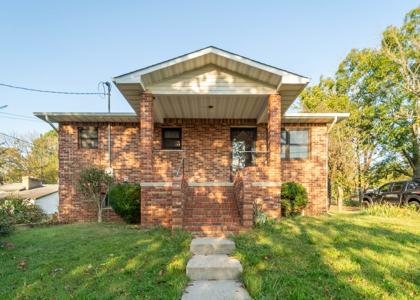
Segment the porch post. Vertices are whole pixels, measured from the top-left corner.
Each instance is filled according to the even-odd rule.
[[[266,195],[264,208],[268,216],[275,219],[280,218],[281,214],[280,202],[281,182],[281,155],[280,151],[281,143],[281,96],[277,94],[269,95],[268,102],[268,121],[267,125],[268,137],[268,152],[269,152],[267,176],[271,186],[266,187],[265,194]]]
[[[280,182],[281,178],[281,158],[280,154],[281,140],[281,96],[277,94],[271,94],[268,99],[268,122],[267,126],[268,136],[268,153],[269,151],[268,160],[269,172],[268,176],[270,180]]]
[[[153,181],[153,133],[154,129],[153,120],[153,95],[150,93],[142,93],[140,97],[140,148],[139,150],[141,166],[140,179],[141,183]],[[148,188],[141,187],[141,224],[145,225],[149,225],[150,221],[150,213],[147,204],[152,199],[149,199],[151,194]]]

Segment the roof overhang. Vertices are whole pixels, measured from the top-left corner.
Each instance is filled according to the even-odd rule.
[[[151,92],[156,98],[154,116],[156,121],[161,122],[164,118],[185,117],[174,113],[170,106],[173,99],[185,95],[194,101],[204,99],[206,103],[211,99],[222,99],[227,102],[232,98],[239,96],[247,96],[255,101],[267,95],[277,93],[282,96],[282,111],[285,112],[309,82],[309,78],[250,59],[212,46],[203,49],[113,78],[114,83],[132,107],[136,113],[139,113],[139,107],[140,95],[144,92]],[[220,102],[222,111],[226,111],[227,103]]]
[[[48,123],[57,123],[90,122],[100,123],[103,122],[128,123],[139,122],[139,117],[134,113],[102,113],[80,112],[35,112],[34,115],[44,121]]]
[[[282,123],[294,124],[311,123],[322,123],[320,124],[336,123],[342,121],[351,115],[348,113],[286,113],[282,119]]]
[[[79,112],[70,112],[66,113],[60,112],[35,112],[34,115],[44,121],[55,123],[73,123],[77,122],[84,123],[82,122],[93,123],[105,123],[109,122],[116,123],[134,123],[139,122],[139,117],[134,113],[101,113]],[[349,117],[350,113],[286,113],[282,119],[282,123],[291,124],[315,123],[326,124],[335,122],[339,122]]]

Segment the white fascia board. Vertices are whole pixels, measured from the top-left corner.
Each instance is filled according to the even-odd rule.
[[[246,64],[252,67],[259,69],[284,77],[283,83],[298,84],[307,84],[310,79],[299,75],[264,64],[239,55],[232,53],[211,46],[206,48],[160,63],[129,73],[112,78],[116,84],[121,83],[136,83],[141,82],[141,76],[145,74],[153,72],[157,70],[169,67],[176,64],[180,63],[211,53],[221,56],[236,62]]]
[[[338,117],[339,118],[348,118],[350,115],[350,113],[287,113],[283,116],[288,117],[293,117],[312,118],[317,118],[321,117],[332,118]]]

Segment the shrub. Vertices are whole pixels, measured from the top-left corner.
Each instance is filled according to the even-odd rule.
[[[42,221],[46,218],[46,215],[41,208],[34,204],[32,200],[17,198],[7,198],[0,201],[0,235],[9,234],[14,228],[14,224],[27,224],[38,223]]]
[[[108,194],[109,203],[113,209],[122,219],[128,223],[140,223],[140,185],[136,184],[124,183],[120,183],[111,187],[111,188]]]
[[[301,184],[294,182],[284,182],[281,187],[281,204],[282,212],[284,216],[290,216],[299,215],[306,206],[308,202],[308,199],[306,190]]]
[[[37,223],[45,219],[47,215],[43,211],[39,206],[35,205],[33,200],[18,198],[8,198],[1,200],[0,206],[0,210],[5,211],[4,215],[8,214],[12,218],[13,224],[20,224]]]
[[[420,213],[414,205],[404,206],[401,207],[387,203],[380,204],[376,203],[363,208],[362,209],[362,214],[367,215],[387,217],[419,217]]]
[[[268,222],[268,218],[267,216],[262,210],[255,202],[254,204],[254,225],[256,226],[260,226],[265,224]]]
[[[77,183],[77,187],[79,191],[83,194],[87,201],[90,201],[95,203],[97,207],[97,219],[98,223],[102,222],[102,212],[104,205],[104,200],[102,196],[103,192],[108,190],[113,181],[113,177],[106,172],[105,170],[95,166],[91,166],[81,171],[79,179]]]
[[[14,229],[13,220],[11,216],[7,210],[0,208],[0,236],[10,234]]]

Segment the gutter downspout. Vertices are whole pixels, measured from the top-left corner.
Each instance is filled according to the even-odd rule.
[[[327,211],[329,208],[329,170],[328,166],[329,160],[328,161],[329,153],[329,134],[334,126],[337,122],[338,120],[338,116],[335,116],[333,121],[327,131],[326,153],[327,154],[326,161],[326,187],[327,191],[326,199],[326,203]]]
[[[45,120],[53,129],[57,134],[58,132],[58,130],[49,119],[48,115],[46,113],[45,116]]]
[[[108,153],[108,165],[109,171],[112,175],[112,168],[111,149],[111,124],[112,123],[108,122],[107,139],[108,143],[107,147]],[[105,84],[107,88],[108,106],[108,112],[110,115],[111,111],[111,104],[110,100],[111,94],[111,85],[108,81],[103,84]]]

